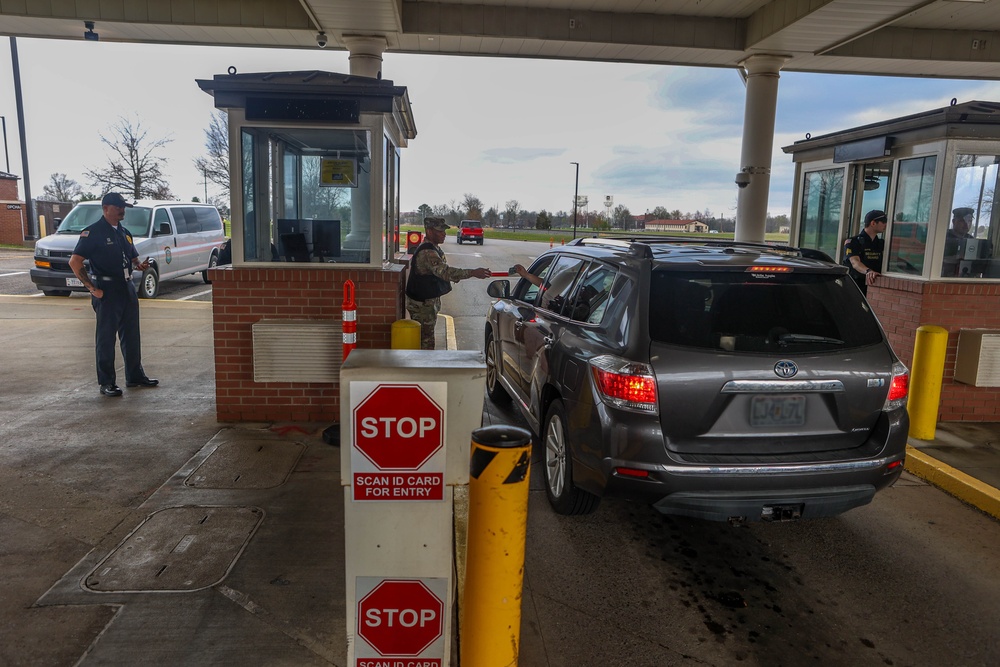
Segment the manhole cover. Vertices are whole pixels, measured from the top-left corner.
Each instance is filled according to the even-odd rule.
[[[84,587],[93,592],[168,592],[193,591],[213,586],[225,578],[263,518],[263,510],[256,507],[185,506],[160,510],[150,515],[106,558],[85,578]]]
[[[305,448],[304,444],[283,440],[267,434],[240,435],[238,440],[222,442],[209,457],[185,479],[185,486],[202,489],[260,489],[276,487],[284,482],[300,458]]]

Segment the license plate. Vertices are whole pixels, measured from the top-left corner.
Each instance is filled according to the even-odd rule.
[[[755,427],[760,426],[800,426],[805,424],[805,396],[801,395],[777,396],[762,396],[753,396],[751,403],[750,425]]]
[[[83,283],[79,279],[75,278],[66,278],[66,286],[71,287],[83,287]]]

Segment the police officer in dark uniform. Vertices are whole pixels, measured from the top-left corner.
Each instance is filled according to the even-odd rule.
[[[880,275],[884,249],[884,239],[878,236],[887,230],[887,216],[882,210],[872,210],[867,213],[864,219],[865,227],[857,236],[849,239],[845,247],[845,259],[849,262],[850,274],[861,290],[863,294],[867,295],[867,287],[875,282]]]
[[[131,234],[121,223],[125,216],[125,208],[133,207],[119,193],[107,193],[102,200],[103,217],[82,231],[69,264],[74,273],[92,295],[92,305],[97,317],[96,344],[96,365],[101,394],[108,396],[122,396],[122,390],[116,385],[115,362],[115,338],[119,338],[125,365],[126,387],[155,387],[160,381],[146,376],[141,363],[141,356],[138,297],[131,278],[133,268],[142,271],[149,267],[148,261],[140,261]],[[90,261],[90,275],[84,267],[84,260]]]

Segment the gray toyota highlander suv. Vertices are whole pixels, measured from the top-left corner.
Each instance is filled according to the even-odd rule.
[[[488,395],[495,401],[513,399],[544,446],[546,491],[553,509],[566,515],[593,512],[602,496],[612,493],[651,503],[662,513],[731,521],[786,520],[831,516],[870,502],[876,492],[894,482],[902,472],[907,432],[908,371],[893,352],[874,313],[844,268],[817,251],[737,242],[658,238],[606,239],[588,238],[543,253],[529,269],[543,282],[496,280],[487,289],[494,298],[485,327]]]

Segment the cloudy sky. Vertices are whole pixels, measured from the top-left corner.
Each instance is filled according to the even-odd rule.
[[[744,85],[735,70],[603,63],[384,54],[383,77],[408,88],[418,135],[402,153],[402,209],[460,201],[467,192],[502,210],[508,200],[517,200],[525,210],[571,210],[575,173],[573,162],[579,162],[579,193],[590,197],[590,210],[602,208],[605,195],[639,215],[659,205],[684,212],[709,211],[717,215],[734,216],[744,107]],[[178,198],[204,197],[204,183],[192,160],[204,153],[205,132],[213,109],[212,98],[197,87],[195,79],[208,79],[234,65],[239,72],[302,70],[350,72],[346,52],[278,50],[120,44],[18,38],[32,194],[37,197],[53,172],[64,173],[89,191],[84,172],[104,164],[106,152],[99,138],[119,116],[139,120],[152,136],[173,139],[165,150],[167,179]],[[793,164],[780,148],[804,137],[948,105],[952,97],[959,101],[1000,99],[1000,83],[785,73],[781,74],[769,204],[771,215],[790,213]],[[0,116],[5,116],[10,172],[22,175],[10,51],[6,44],[0,51]]]

